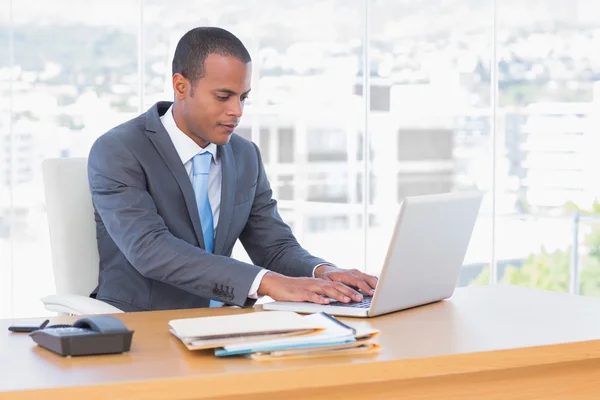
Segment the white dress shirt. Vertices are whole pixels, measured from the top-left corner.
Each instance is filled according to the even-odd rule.
[[[162,123],[170,137],[179,156],[185,168],[191,182],[193,178],[192,158],[198,154],[209,152],[213,155],[208,178],[208,196],[213,215],[214,232],[216,233],[220,212],[221,189],[222,181],[222,172],[221,163],[217,156],[217,146],[213,143],[211,143],[203,149],[177,127],[172,114],[172,105],[164,115],[160,117]],[[263,268],[256,277],[251,286],[249,291],[248,298],[258,299],[257,292],[263,277],[268,271]]]

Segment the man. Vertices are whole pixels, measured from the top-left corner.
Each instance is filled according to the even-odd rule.
[[[278,300],[305,301],[327,304],[331,298],[344,302],[363,300],[357,288],[370,295],[378,279],[355,270],[342,270],[308,253],[297,242],[290,229],[279,216],[257,146],[233,133],[242,115],[244,103],[250,92],[251,58],[244,45],[232,34],[222,29],[202,27],[191,30],[180,39],[174,55],[172,82],[175,102],[160,102],[138,117],[114,128],[100,137],[91,148],[88,164],[89,183],[94,203],[100,261],[99,285],[92,295],[125,311],[135,311],[216,306],[224,304],[251,307],[259,296],[266,295]],[[255,265],[230,259],[233,246],[238,237]]]

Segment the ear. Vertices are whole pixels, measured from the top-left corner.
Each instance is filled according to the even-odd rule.
[[[175,97],[178,99],[183,99],[189,96],[190,84],[189,80],[179,73],[175,73],[172,78],[172,83]]]

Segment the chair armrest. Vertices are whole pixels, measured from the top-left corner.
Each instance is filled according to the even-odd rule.
[[[47,296],[41,299],[46,309],[50,311],[74,315],[108,314],[117,313],[122,313],[123,311],[113,306],[101,301],[88,297],[80,295],[55,295],[57,294]]]

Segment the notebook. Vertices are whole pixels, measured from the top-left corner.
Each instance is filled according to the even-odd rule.
[[[245,357],[260,361],[267,361],[287,359],[308,358],[314,357],[352,355],[370,355],[378,352],[382,347],[378,344],[369,342],[368,338],[351,343],[329,346],[325,348],[319,347],[315,348],[295,349],[266,352],[257,352],[245,355]]]
[[[181,340],[186,347],[191,350],[197,350],[221,347],[232,344],[253,342],[271,339],[279,339],[294,336],[302,336],[314,334],[324,329],[322,323],[313,319],[308,319],[304,316],[290,311],[273,311],[269,312],[257,312],[229,315],[179,319],[169,321],[170,332]]]

